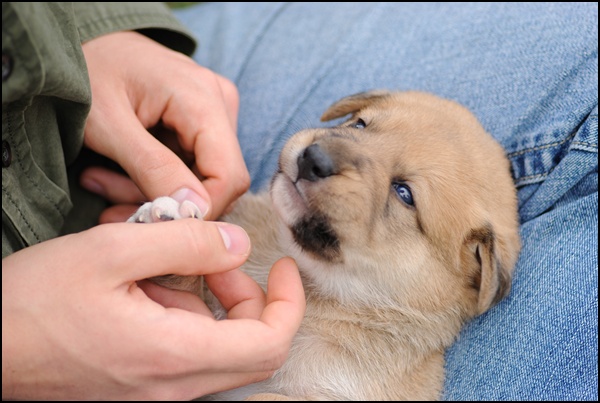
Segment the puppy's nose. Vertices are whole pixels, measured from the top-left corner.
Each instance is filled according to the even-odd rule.
[[[332,158],[317,144],[313,144],[305,149],[303,153],[299,155],[297,163],[298,165],[298,179],[305,179],[313,182],[326,177],[333,175],[335,167]]]

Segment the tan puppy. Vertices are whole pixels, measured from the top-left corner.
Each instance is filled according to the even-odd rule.
[[[456,103],[423,93],[374,91],[344,98],[330,107],[321,118],[325,121],[350,115],[349,119],[338,127],[302,130],[291,138],[281,152],[278,171],[273,178],[270,194],[246,195],[238,202],[234,211],[223,219],[245,227],[254,247],[244,269],[264,286],[270,266],[283,255],[294,257],[301,271],[307,298],[307,313],[284,366],[266,381],[216,395],[217,399],[286,400],[439,400],[444,380],[444,350],[452,343],[466,321],[488,310],[508,293],[519,247],[516,195],[504,151],[468,111]]]

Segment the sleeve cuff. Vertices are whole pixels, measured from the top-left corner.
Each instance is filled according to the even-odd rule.
[[[150,3],[146,2],[138,3],[126,2],[118,3],[84,2],[82,3],[73,3],[81,42],[85,42],[102,35],[116,31],[135,30],[172,49],[191,56],[196,49],[197,43],[195,39],[191,34],[176,18],[165,4],[158,2]]]

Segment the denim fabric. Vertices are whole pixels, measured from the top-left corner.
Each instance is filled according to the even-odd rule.
[[[239,88],[241,100],[238,134],[256,191],[265,187],[275,168],[279,150],[290,135],[301,128],[327,125],[318,120],[323,111],[334,101],[352,93],[378,88],[427,91],[458,101],[471,109],[490,133],[504,146],[510,159],[518,191],[523,249],[515,273],[513,290],[506,300],[468,325],[447,354],[447,379],[443,398],[450,400],[598,400],[598,190],[597,181],[598,109],[598,3],[207,3],[179,11],[177,15],[198,38],[201,46],[194,58],[201,64],[233,80]]]

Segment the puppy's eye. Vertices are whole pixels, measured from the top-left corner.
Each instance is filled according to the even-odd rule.
[[[366,125],[365,121],[359,118],[352,126],[354,128],[359,129],[363,129],[367,126]]]
[[[392,185],[398,196],[402,201],[408,205],[413,206],[414,206],[414,201],[412,193],[410,187],[404,183],[394,182]]]

